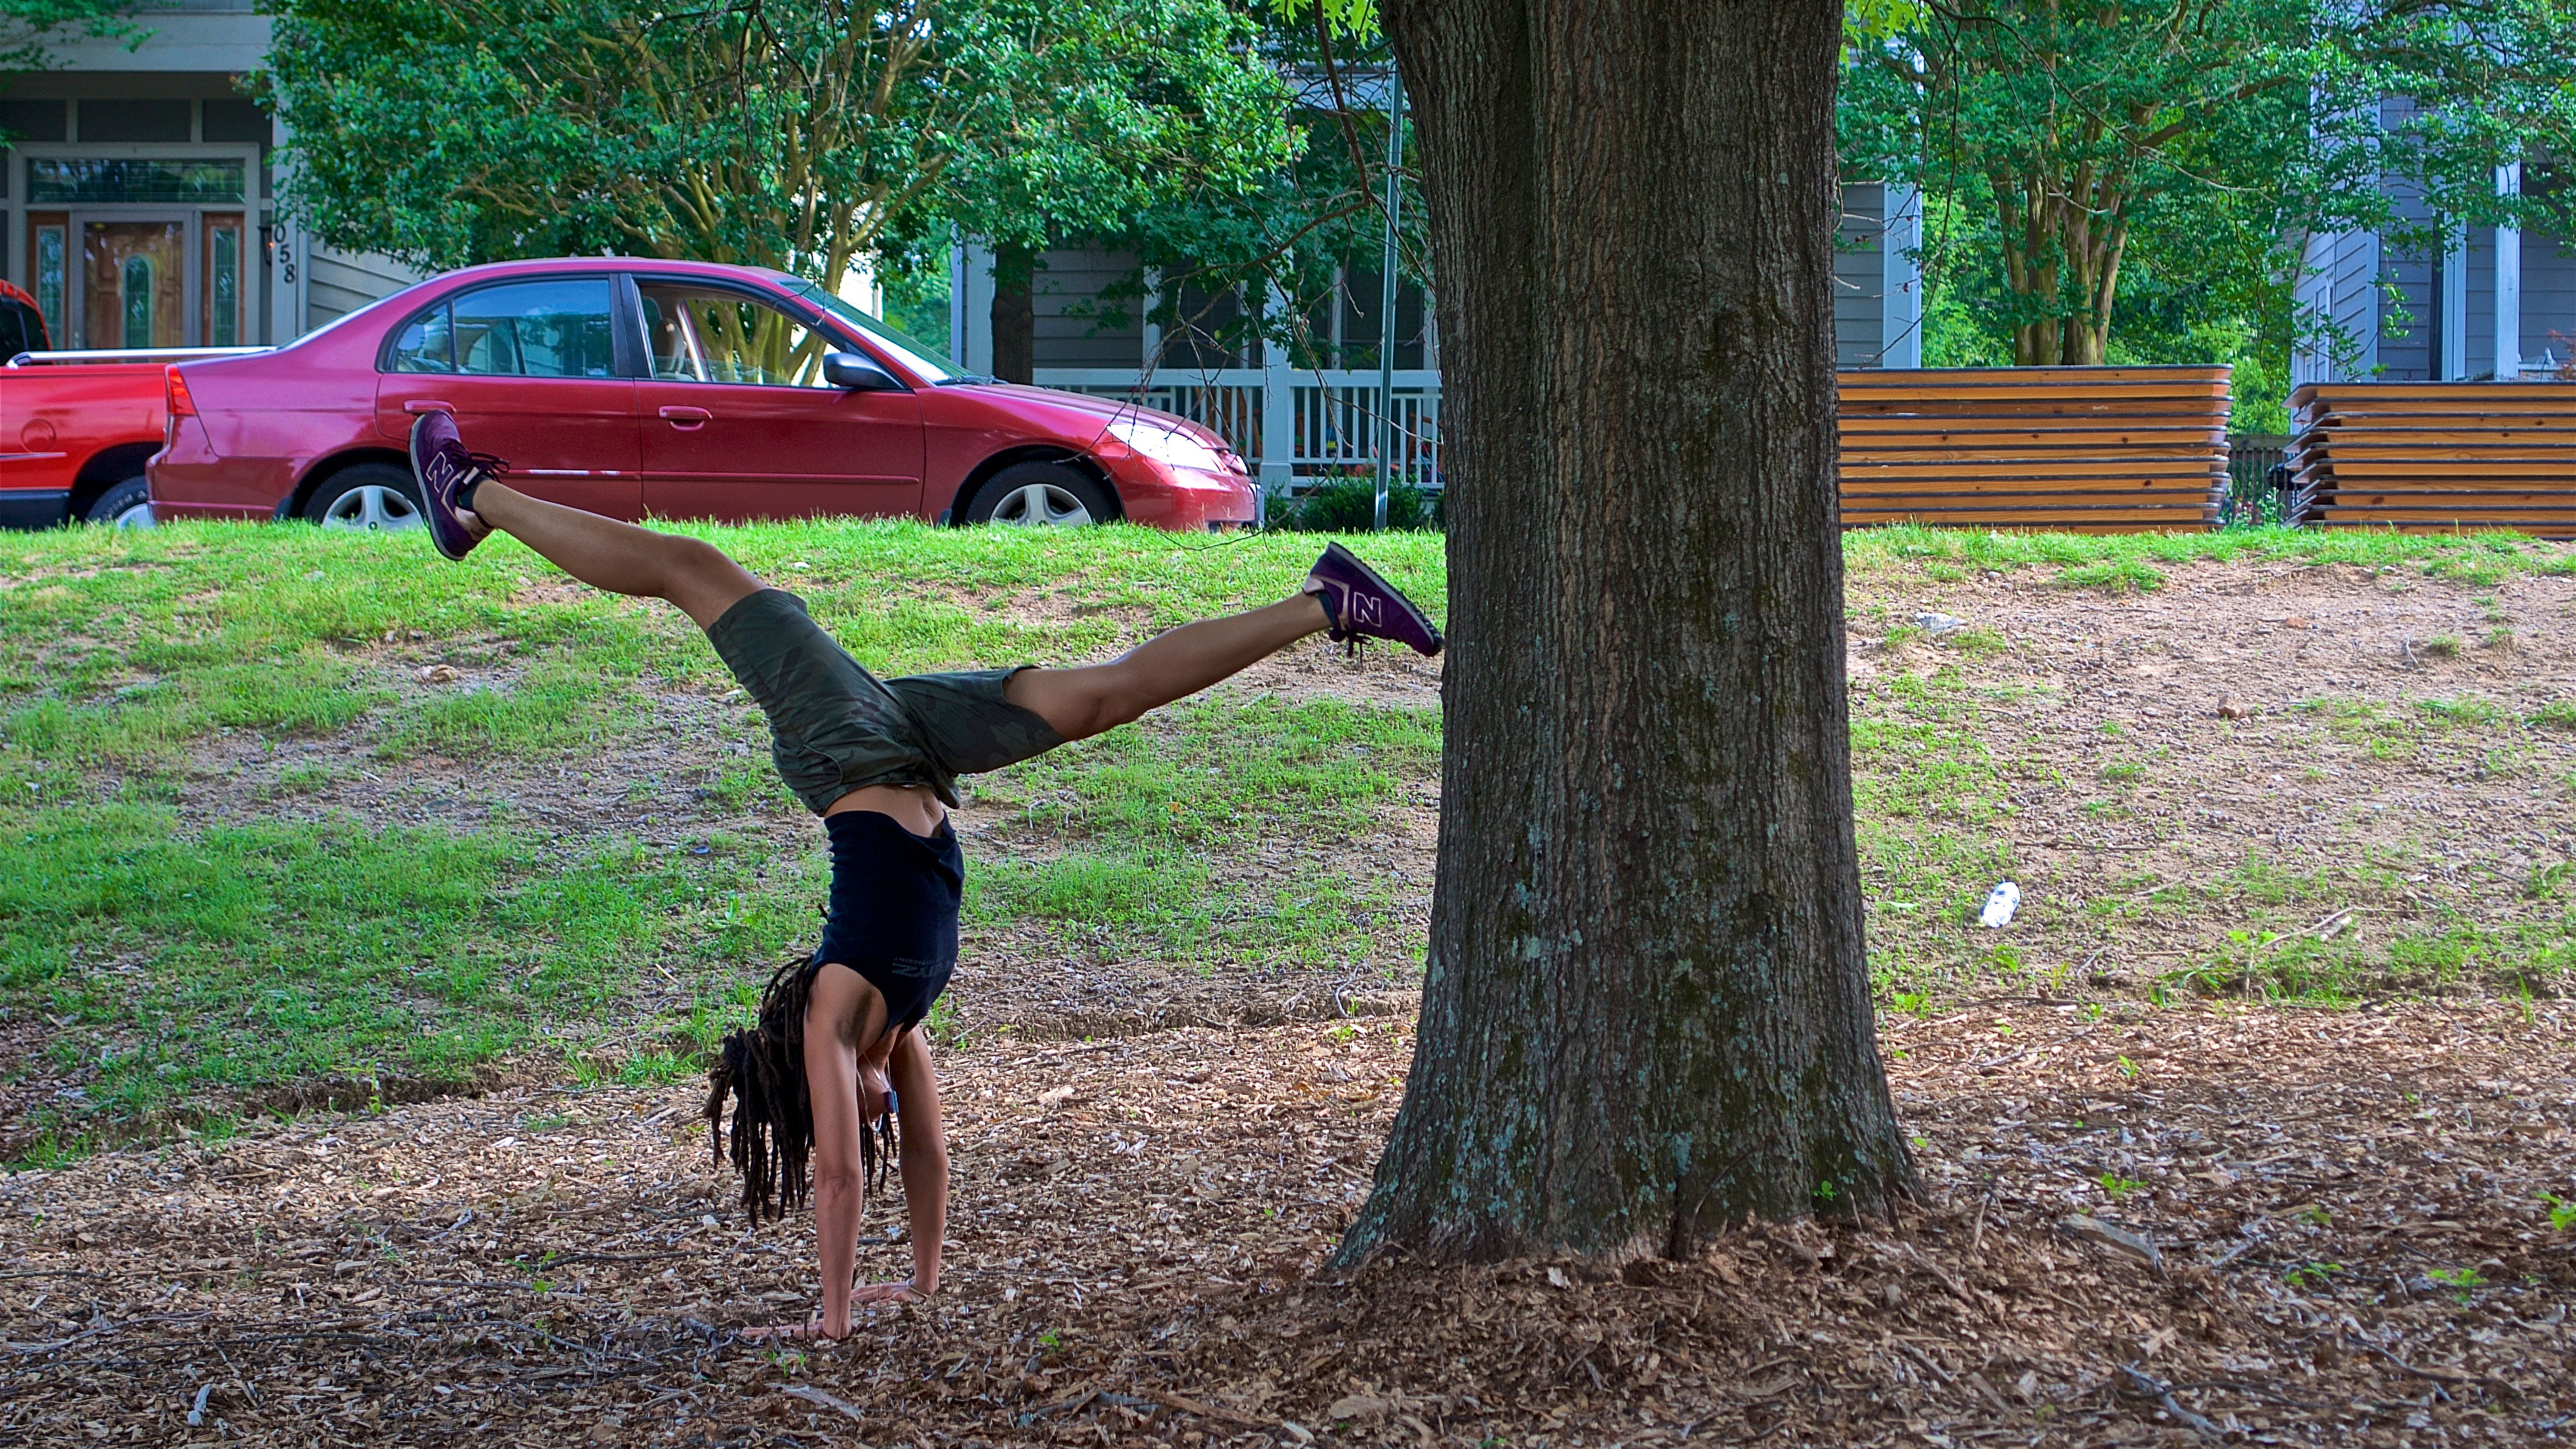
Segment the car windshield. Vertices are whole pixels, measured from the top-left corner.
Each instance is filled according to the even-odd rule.
[[[792,277],[781,279],[785,288],[821,307],[895,356],[899,362],[924,380],[936,384],[979,380],[940,352],[912,338],[805,279]]]

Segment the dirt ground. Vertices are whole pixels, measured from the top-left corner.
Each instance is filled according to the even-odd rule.
[[[876,1311],[851,1345],[779,1353],[738,1334],[810,1303],[810,1247],[800,1222],[747,1231],[709,1157],[695,1090],[532,1086],[117,1151],[0,1179],[0,1443],[879,1445],[1780,1444],[2547,1443],[2576,1436],[2576,1011],[2564,999],[2398,998],[2344,1013],[2212,1003],[2150,1009],[2130,987],[2230,925],[2205,913],[2128,919],[2079,953],[2073,907],[2137,879],[2202,882],[2246,859],[2407,862],[2351,919],[2377,934],[2444,912],[2498,924],[2565,909],[2530,888],[2576,841],[2576,733],[2519,728],[2376,748],[2301,705],[2485,698],[2515,717],[2576,696],[2576,579],[2521,576],[2492,585],[2242,563],[2183,567],[2143,598],[2067,591],[2044,574],[1863,577],[1853,589],[1851,669],[1864,684],[1951,668],[1991,697],[1974,728],[2009,777],[2009,835],[2036,942],[2082,966],[2074,984],[1883,1024],[1892,1082],[1920,1155],[1922,1201],[1897,1225],[1737,1231],[1696,1259],[1605,1273],[1563,1261],[1325,1273],[1324,1254],[1363,1197],[1412,1045],[1402,993],[1338,998],[1328,976],[1228,983],[1070,953],[997,931],[970,942],[957,993],[1025,1042],[977,1038],[941,1060],[957,1176],[945,1291],[929,1305]],[[755,832],[811,846],[801,818],[694,795],[739,706],[674,694],[611,755],[553,768],[375,770],[358,742],[273,748],[237,735],[209,750],[185,809],[201,819],[349,810],[391,821],[538,819],[575,840]],[[1235,687],[1435,704],[1437,668],[1308,650]],[[1402,805],[1380,843],[1417,931],[1430,886],[1436,798]],[[900,1203],[871,1204],[865,1272],[901,1274]],[[1995,636],[1981,651],[1906,636],[1926,610]],[[999,823],[970,804],[959,821],[970,853]],[[2102,770],[2127,760],[2143,774],[2115,792]],[[623,792],[637,778],[668,784],[645,806]],[[329,783],[281,789],[299,762]]]
[[[811,1273],[802,1223],[745,1231],[686,1090],[534,1090],[277,1127],[227,1141],[118,1152],[0,1183],[0,1443],[677,1445],[1519,1443],[2037,1444],[2554,1442],[2576,1430],[2576,1228],[2552,1227],[2546,1195],[2576,1195],[2576,1011],[2422,1006],[2343,1014],[2215,1008],[2091,1010],[2027,1004],[1893,1025],[1884,1040],[1925,1185],[1920,1207],[1897,1226],[1741,1230],[1697,1259],[1610,1272],[1534,1260],[1442,1273],[1389,1264],[1344,1277],[1317,1268],[1361,1196],[1409,1054],[1402,1024],[1159,1033],[1079,1046],[944,1058],[956,1181],[943,1292],[928,1305],[874,1310],[851,1343],[786,1354],[745,1342],[736,1330],[803,1311]],[[899,1202],[869,1212],[864,1274],[905,1272]]]

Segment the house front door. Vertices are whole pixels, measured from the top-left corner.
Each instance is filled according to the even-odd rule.
[[[192,293],[190,228],[188,215],[99,217],[74,214],[73,221],[79,241],[79,325],[73,347],[120,349],[174,348],[190,345]]]

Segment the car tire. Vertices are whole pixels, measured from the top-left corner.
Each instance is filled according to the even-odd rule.
[[[1114,501],[1099,483],[1067,464],[1035,460],[1006,467],[983,484],[965,511],[963,522],[970,524],[991,523],[1018,526],[1081,526],[1111,522],[1119,516]]]
[[[303,513],[306,519],[325,529],[398,533],[424,527],[426,520],[409,471],[389,464],[369,463],[349,467],[327,478],[314,490]]]
[[[156,525],[150,502],[147,478],[136,476],[116,484],[94,501],[84,516],[84,521],[91,524],[124,528],[150,528]]]

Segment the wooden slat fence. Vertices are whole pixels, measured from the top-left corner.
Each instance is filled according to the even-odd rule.
[[[2228,476],[2229,368],[2222,366],[1880,370],[1839,372],[1842,522],[1846,528],[1909,521],[1938,525],[2108,533],[2203,529],[2216,523]]]
[[[2289,458],[2302,522],[2329,527],[2387,527],[2409,532],[2510,531],[2551,538],[2576,537],[2576,384],[2545,382],[2303,384],[2290,398],[2294,441]]]

